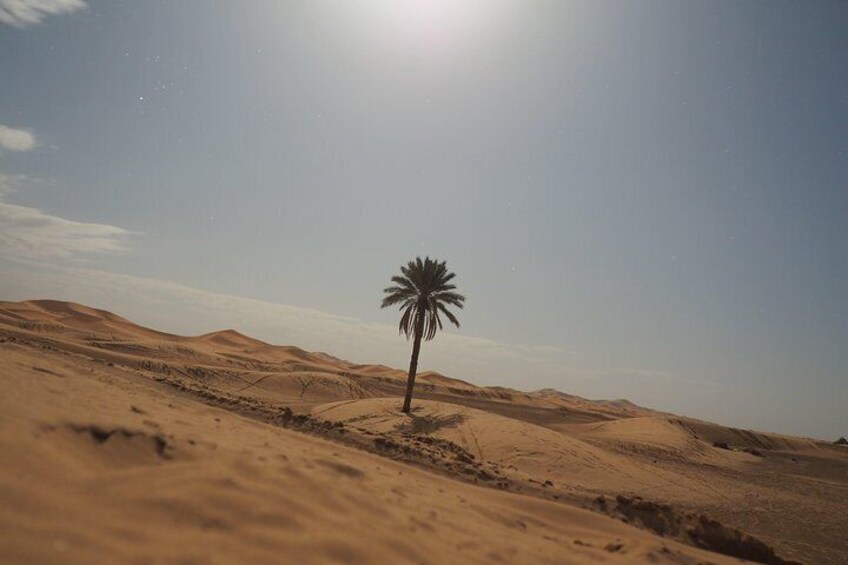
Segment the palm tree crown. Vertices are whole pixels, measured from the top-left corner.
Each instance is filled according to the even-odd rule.
[[[381,309],[399,304],[399,309],[403,312],[399,325],[399,332],[405,334],[407,338],[416,337],[431,340],[442,327],[441,313],[456,327],[460,326],[458,319],[446,306],[453,306],[462,309],[465,297],[455,291],[456,286],[449,282],[457,275],[447,270],[445,261],[434,260],[427,257],[423,260],[419,257],[410,262],[405,266],[401,266],[401,275],[392,276],[391,281],[396,285],[384,289],[385,296],[381,304]]]

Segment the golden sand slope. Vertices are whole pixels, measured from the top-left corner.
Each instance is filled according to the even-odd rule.
[[[597,514],[586,514],[562,503],[586,505],[681,541],[746,555],[770,555],[750,540],[733,528],[754,534],[784,557],[823,564],[848,562],[848,449],[808,439],[734,429],[639,407],[626,401],[594,401],[551,390],[527,393],[499,387],[479,387],[435,373],[422,373],[412,416],[397,411],[405,382],[405,372],[380,365],[361,365],[290,346],[273,346],[230,329],[187,338],[142,327],[108,312],[58,300],[0,303],[0,517],[0,557],[88,561],[100,554],[114,559],[145,551],[155,557],[210,556],[280,557],[347,560],[421,556],[423,561],[493,560],[570,562],[607,558],[671,560],[672,554],[657,552],[663,541]],[[319,433],[369,453],[281,429],[280,424]],[[693,557],[702,554],[670,544],[666,547]],[[399,473],[419,481],[405,488]],[[719,519],[725,526],[715,527],[700,515]],[[384,458],[415,464],[419,471]],[[424,512],[434,504],[436,520]],[[480,489],[470,481],[499,489]]]
[[[462,483],[331,442],[251,420],[192,400],[133,372],[60,351],[40,350],[10,340],[0,344],[0,454],[0,554],[4,562],[68,563],[169,561],[218,562],[472,563],[701,562],[724,563],[732,560],[662,539],[598,514],[556,503]]]
[[[595,494],[631,491],[644,492],[660,488],[668,482],[667,473],[654,466],[630,459],[601,449],[574,437],[538,425],[459,405],[425,400],[418,400],[410,417],[401,412],[399,400],[394,398],[375,398],[321,405],[313,409],[313,413],[325,419],[336,420],[364,430],[386,434],[423,433],[455,443],[479,460],[497,463],[503,472],[514,479],[550,481],[571,493]],[[688,480],[676,475],[674,481],[679,485],[694,489],[696,485],[681,485]]]
[[[410,416],[401,412],[399,398],[371,398],[323,404],[313,408],[313,414],[325,419],[343,422],[352,428],[379,434],[403,442],[405,437],[423,434],[453,443],[477,460],[493,463],[500,475],[519,483],[544,484],[549,492],[589,501],[600,495],[625,495],[647,497],[655,501],[706,510],[714,507],[717,500],[726,506],[744,505],[749,491],[715,473],[742,474],[761,461],[757,456],[741,451],[718,449],[696,438],[675,419],[651,416],[564,426],[559,430],[451,403],[418,400]]]

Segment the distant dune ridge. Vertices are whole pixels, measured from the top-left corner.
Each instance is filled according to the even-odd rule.
[[[257,362],[296,364],[300,362],[331,375],[373,376],[383,379],[406,379],[406,371],[379,365],[362,365],[341,360],[325,353],[310,353],[297,347],[272,345],[244,335],[233,329],[220,330],[194,337],[179,336],[161,332],[140,326],[109,312],[67,302],[48,300],[32,300],[15,303],[0,303],[0,321],[5,317],[20,320],[22,327],[49,329],[53,326],[64,333],[73,332],[90,333],[89,337],[100,341],[99,345],[104,348],[120,349],[120,342],[133,339],[147,341],[152,349],[164,349],[169,344],[178,344],[196,349],[197,354],[218,355],[234,359],[241,357]],[[425,371],[418,374],[417,383],[434,386],[435,390],[449,392],[467,391],[476,397],[509,400],[536,406],[578,407],[616,416],[657,413],[624,400],[610,401],[592,401],[550,389],[527,393],[502,387],[478,387],[462,380],[449,377],[433,371]]]
[[[523,392],[502,387],[481,387],[431,371],[419,372],[412,413],[400,412],[406,372],[388,366],[359,364],[289,346],[270,345],[230,329],[188,338],[145,328],[109,312],[65,301],[0,302],[0,439],[0,556],[7,562],[73,562],[150,560],[231,560],[311,562],[445,562],[582,563],[586,562],[731,563],[741,557],[762,562],[844,563],[848,561],[848,452],[842,446],[805,438],[735,429],[645,408],[624,400],[589,400],[551,389]]]

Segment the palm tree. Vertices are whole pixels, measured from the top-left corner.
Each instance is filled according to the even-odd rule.
[[[447,270],[445,262],[431,259],[427,257],[423,260],[419,257],[405,265],[400,267],[401,275],[392,276],[391,281],[396,285],[384,289],[385,296],[381,304],[381,309],[399,304],[399,310],[403,312],[399,325],[399,333],[405,334],[408,340],[411,335],[414,340],[408,376],[403,412],[409,413],[410,409],[422,337],[428,341],[434,338],[437,331],[442,329],[441,313],[457,327],[461,326],[454,314],[447,309],[447,304],[462,309],[465,297],[455,292],[456,286],[449,283],[457,275]]]

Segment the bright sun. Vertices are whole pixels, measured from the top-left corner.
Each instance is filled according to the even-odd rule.
[[[436,34],[444,32],[457,25],[467,9],[468,3],[454,0],[396,0],[390,4],[389,9],[394,12],[393,16],[398,24],[408,31],[424,34]]]
[[[468,34],[477,19],[485,17],[486,11],[482,4],[474,0],[393,0],[384,4],[387,17],[386,23],[394,33],[399,33],[403,38],[416,44],[420,47],[437,49],[446,47],[462,39],[462,36]]]
[[[512,0],[358,0],[354,2],[333,2],[333,13],[346,28],[363,30],[378,44],[382,54],[397,52],[399,56],[413,55],[440,61],[461,57],[469,52],[469,47],[483,45],[497,37],[502,24],[511,21],[512,8],[521,5]]]

